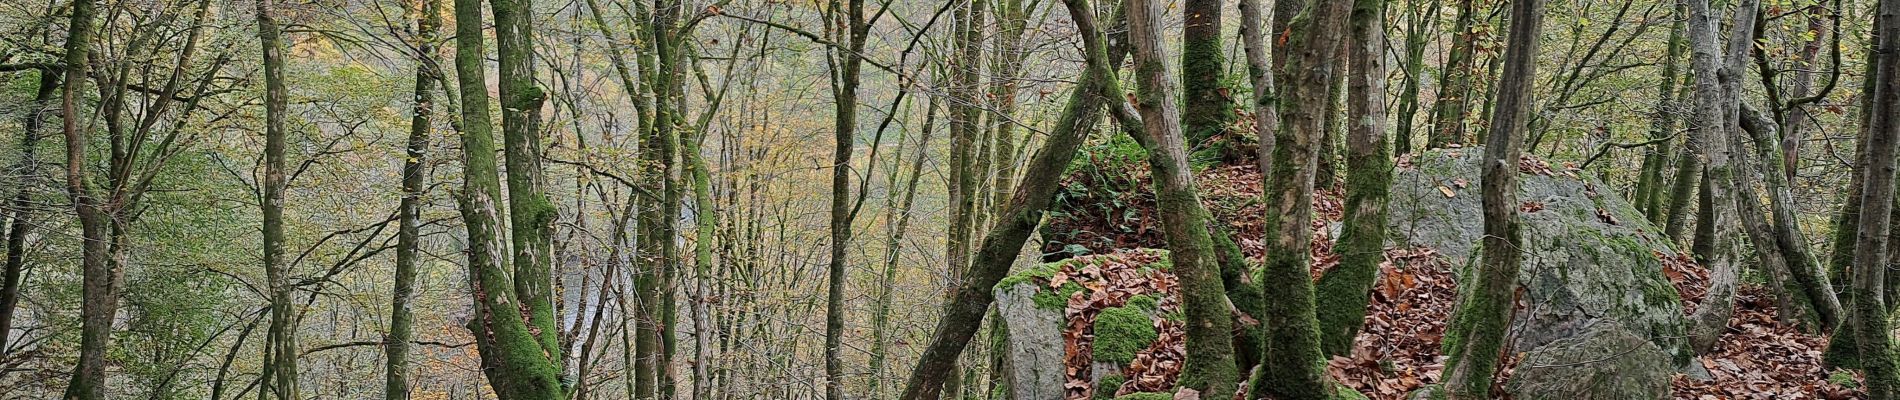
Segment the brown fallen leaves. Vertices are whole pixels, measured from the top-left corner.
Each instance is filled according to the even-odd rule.
[[[1728,333],[1720,340],[1712,353],[1697,360],[1711,373],[1712,381],[1699,382],[1679,374],[1673,382],[1673,397],[1677,399],[1714,400],[1820,399],[1833,400],[1862,398],[1864,393],[1829,382],[1829,371],[1822,366],[1822,354],[1826,345],[1826,338],[1804,334],[1793,327],[1782,326],[1775,320],[1773,295],[1761,287],[1743,287],[1737,297],[1736,312],[1730,320]]]
[[[1697,359],[1713,379],[1699,382],[1680,373],[1672,383],[1672,398],[1693,400],[1820,399],[1833,400],[1862,398],[1860,391],[1830,383],[1822,360],[1827,338],[1806,334],[1791,326],[1783,326],[1776,321],[1773,294],[1758,285],[1743,285],[1735,297],[1735,311],[1729,322],[1729,330],[1720,340],[1712,352]],[[1685,315],[1693,312],[1705,295],[1710,273],[1688,255],[1668,256],[1656,253],[1664,268],[1664,273],[1681,295]]]
[[[1373,399],[1396,400],[1417,389],[1440,381],[1443,363],[1439,356],[1439,348],[1456,296],[1450,262],[1434,249],[1425,247],[1386,249],[1379,279],[1375,284],[1364,327],[1357,337],[1350,356],[1334,358],[1328,361],[1328,372],[1332,379]]]
[[[1161,253],[1141,250],[1122,250],[1114,253],[1076,257],[1050,278],[1050,290],[1055,290],[1071,282],[1083,288],[1069,297],[1064,311],[1065,323],[1062,334],[1064,342],[1065,396],[1069,399],[1091,399],[1095,388],[1092,383],[1094,328],[1095,319],[1103,309],[1124,306],[1134,296],[1147,295],[1158,299],[1158,316],[1180,309],[1176,281],[1172,274],[1165,271],[1143,268],[1163,261]],[[1131,385],[1150,385],[1162,388],[1171,387],[1179,374],[1185,350],[1184,332],[1182,328],[1156,316],[1156,327],[1161,336],[1156,343],[1138,353],[1124,375],[1130,378],[1123,391]]]

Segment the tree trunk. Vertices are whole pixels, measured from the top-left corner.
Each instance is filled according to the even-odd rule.
[[[1710,187],[1707,193],[1711,227],[1713,232],[1708,263],[1711,273],[1711,281],[1706,295],[1694,314],[1690,316],[1689,338],[1691,346],[1699,355],[1711,350],[1727,327],[1739,274],[1734,259],[1729,231],[1735,224],[1731,209],[1737,205],[1734,177],[1729,159],[1728,136],[1739,130],[1739,72],[1744,67],[1748,49],[1753,43],[1753,29],[1758,2],[1745,0],[1737,4],[1726,53],[1719,49],[1715,17],[1706,0],[1688,0],[1690,12],[1688,35],[1691,46],[1697,98],[1694,127],[1697,134],[1693,142],[1706,163]]]
[[[256,4],[257,32],[262,49],[264,71],[266,123],[265,131],[264,170],[261,199],[263,231],[263,255],[270,297],[270,321],[268,332],[269,361],[265,367],[274,380],[266,379],[264,388],[268,395],[279,400],[300,400],[297,359],[300,354],[296,341],[295,315],[292,308],[288,266],[284,257],[284,226],[283,207],[286,183],[285,158],[285,126],[287,94],[283,73],[285,67],[283,56],[284,46],[275,20],[273,0],[258,0]]]
[[[118,300],[118,272],[109,259],[109,212],[94,193],[87,175],[88,161],[86,148],[89,136],[79,120],[83,117],[80,104],[83,100],[81,90],[87,77],[88,53],[95,29],[93,25],[95,5],[93,0],[74,0],[70,9],[70,22],[64,47],[65,75],[61,93],[62,132],[65,140],[67,188],[81,226],[81,255],[82,287],[80,355],[63,396],[66,400],[103,400],[106,396],[106,355]]]
[[[550,359],[560,360],[559,326],[556,320],[552,292],[553,226],[558,215],[547,195],[541,162],[540,113],[546,94],[534,81],[534,38],[532,0],[489,0],[494,18],[498,66],[498,92],[503,128],[506,177],[513,258],[515,293],[524,305],[535,336]]]
[[[1237,376],[1231,335],[1232,319],[1208,229],[1209,215],[1202,205],[1187,156],[1182,117],[1165,61],[1166,57],[1160,26],[1162,13],[1158,3],[1145,0],[1130,0],[1126,9],[1137,84],[1136,103],[1143,122],[1141,130],[1128,129],[1148,151],[1150,168],[1155,179],[1156,199],[1175,274],[1181,280],[1180,294],[1186,314],[1187,353],[1195,355],[1187,359],[1179,386],[1214,396],[1233,393]],[[1182,62],[1188,66],[1204,63],[1219,65],[1218,60],[1202,59],[1208,52],[1192,50],[1192,43]],[[1205,100],[1189,97],[1187,107],[1207,106]],[[1210,52],[1217,58],[1220,50],[1216,45]],[[1190,25],[1194,20],[1194,10],[1190,9]]]
[[[420,233],[422,197],[426,191],[426,170],[425,163],[433,129],[435,80],[442,75],[432,68],[438,55],[435,45],[442,20],[439,0],[421,0],[414,44],[417,63],[413,96],[415,102],[402,172],[402,196],[399,208],[399,225],[389,330],[384,342],[385,362],[385,400],[408,400],[408,371],[409,342],[414,339],[412,308],[415,297],[415,283],[420,252]]]
[[[1679,61],[1686,49],[1683,39],[1683,23],[1680,17],[1674,22],[1667,44],[1667,52],[1663,62],[1657,100],[1649,136],[1653,140],[1661,140],[1657,145],[1646,147],[1638,183],[1633,196],[1636,208],[1647,216],[1653,223],[1662,224],[1658,193],[1664,182],[1663,171],[1670,155],[1677,123],[1677,105],[1675,101],[1678,94],[1677,85],[1680,75]],[[1678,5],[1676,15],[1685,14]]]
[[[1288,52],[1284,67],[1287,79],[1279,80],[1281,97],[1279,105],[1282,118],[1271,159],[1274,163],[1267,187],[1273,209],[1266,216],[1270,236],[1263,282],[1274,282],[1264,286],[1265,351],[1262,360],[1262,374],[1251,379],[1253,398],[1322,399],[1334,393],[1324,376],[1314,292],[1309,266],[1315,170],[1326,125],[1325,115],[1331,103],[1328,90],[1339,61],[1334,57],[1345,36],[1351,5],[1350,1],[1316,2],[1290,24],[1286,40]]]
[[[31,196],[33,188],[40,179],[39,162],[36,154],[43,122],[48,113],[47,109],[60,85],[60,76],[57,70],[43,69],[38,72],[39,80],[34,99],[29,103],[21,121],[23,136],[19,161],[12,171],[20,177],[17,190],[9,202],[10,219],[5,230],[5,253],[4,270],[0,274],[0,358],[5,358],[21,292],[26,268],[24,264],[27,247],[27,237],[34,225],[31,221],[36,210]]]
[[[873,336],[868,366],[871,371],[870,393],[873,398],[887,398],[883,389],[890,334],[889,320],[892,304],[893,290],[902,243],[910,223],[917,188],[922,180],[922,169],[929,156],[929,145],[934,129],[937,112],[937,97],[931,96],[926,106],[925,117],[918,145],[918,153],[909,168],[910,178],[904,186],[902,200],[896,201],[894,196],[887,198],[885,220],[892,224],[886,234],[886,248],[881,279],[877,288],[877,299],[874,304],[871,332]],[[888,186],[895,188],[899,174],[891,173]],[[901,154],[896,159],[901,160]]]
[[[476,316],[467,325],[475,339],[489,383],[499,398],[505,400],[540,400],[565,398],[556,358],[543,348],[528,319],[523,316],[515,292],[515,282],[509,279],[507,248],[500,235],[503,215],[501,184],[495,156],[495,148],[485,72],[480,0],[455,0],[457,47],[455,61],[461,99],[461,132],[464,184],[457,198],[468,237],[468,266]]]
[[[1894,55],[1900,52],[1900,1],[1882,0],[1879,4],[1876,24],[1877,48],[1872,55],[1877,66],[1871,103],[1867,111],[1868,119],[1866,141],[1870,163],[1862,167],[1865,186],[1862,192],[1853,284],[1853,310],[1847,322],[1860,350],[1870,399],[1887,400],[1900,396],[1900,371],[1896,371],[1893,344],[1883,297],[1886,268],[1890,255],[1887,251],[1894,196],[1896,137],[1900,135],[1900,123],[1893,116],[1900,111],[1900,60]]]
[[[1433,0],[1426,2],[1414,0],[1414,4],[1410,9],[1405,37],[1404,57],[1402,66],[1404,79],[1400,90],[1397,108],[1397,130],[1393,152],[1397,154],[1406,154],[1412,152],[1412,139],[1417,112],[1420,106],[1419,92],[1424,76],[1425,51],[1433,39],[1429,31],[1434,26],[1440,10],[1440,0]]]
[[[1354,4],[1350,26],[1351,35],[1348,80],[1348,134],[1345,139],[1348,147],[1345,207],[1346,221],[1335,249],[1341,258],[1339,265],[1325,273],[1316,284],[1322,349],[1326,356],[1349,355],[1353,341],[1362,326],[1371,289],[1383,259],[1385,239],[1387,199],[1392,177],[1392,160],[1387,150],[1385,100],[1384,34],[1382,27],[1386,2],[1382,0],[1356,0]]]
[[[1278,101],[1274,86],[1277,71],[1273,63],[1281,60],[1279,53],[1269,54],[1270,49],[1276,51],[1280,48],[1269,46],[1269,36],[1275,34],[1264,30],[1271,29],[1263,14],[1267,12],[1260,0],[1241,0],[1240,7],[1241,16],[1240,29],[1249,71],[1248,76],[1252,86],[1253,102],[1253,126],[1259,145],[1257,160],[1260,171],[1264,174],[1270,172],[1272,163],[1270,156],[1274,153],[1279,117],[1276,105]],[[1282,5],[1290,1],[1276,1],[1275,5]],[[1229,281],[1227,286],[1231,289],[1235,282]],[[1251,355],[1242,355],[1241,359],[1246,360]]]
[[[1518,167],[1530,114],[1532,88],[1543,16],[1543,2],[1539,0],[1520,0],[1512,3],[1509,32],[1497,94],[1496,113],[1488,130],[1482,176],[1482,199],[1484,214],[1483,262],[1475,275],[1475,285],[1464,293],[1448,327],[1444,350],[1448,355],[1445,391],[1451,399],[1490,399],[1494,374],[1507,349],[1507,335],[1514,314],[1515,294],[1521,261],[1521,240],[1518,216]]]
[[[1463,144],[1466,136],[1464,120],[1468,117],[1472,87],[1472,70],[1475,66],[1475,49],[1477,34],[1473,29],[1477,16],[1477,5],[1475,0],[1458,0],[1457,12],[1452,32],[1453,38],[1448,57],[1442,68],[1438,88],[1438,97],[1433,107],[1434,125],[1427,145],[1431,148],[1441,148],[1453,144]]]
[[[1182,3],[1183,15],[1180,69],[1182,86],[1181,125],[1189,149],[1204,146],[1208,140],[1223,135],[1232,122],[1233,103],[1221,87],[1227,62],[1223,53],[1222,34],[1224,0],[1187,0]]]
[[[1818,324],[1813,331],[1831,330],[1839,324],[1842,313],[1841,304],[1832,290],[1833,286],[1818,259],[1809,247],[1807,237],[1800,227],[1794,204],[1794,198],[1785,175],[1781,173],[1783,150],[1773,139],[1779,137],[1773,119],[1743,102],[1740,123],[1757,153],[1758,161],[1750,164],[1751,170],[1761,177],[1770,203],[1764,207],[1751,191],[1740,197],[1747,209],[1758,215],[1765,208],[1772,216],[1772,224],[1767,224],[1770,243],[1756,244],[1756,248],[1775,247],[1781,255],[1787,270],[1785,274],[1793,279],[1790,291],[1800,297],[1800,301],[1812,310]],[[1738,135],[1734,152],[1745,157],[1747,146]]]
[[[848,49],[833,50],[833,66],[837,71],[833,84],[835,114],[830,217],[830,258],[828,272],[825,347],[826,399],[839,400],[844,398],[844,367],[841,355],[842,347],[846,257],[852,230],[853,214],[851,203],[851,158],[855,146],[860,69],[863,62],[862,55],[870,25],[865,19],[863,0],[848,0],[848,7],[843,15],[833,15],[834,19],[843,18]],[[832,0],[831,11],[838,12],[839,0]]]
[[[975,251],[971,267],[957,285],[945,307],[931,340],[911,373],[900,400],[938,399],[949,374],[958,372],[950,368],[976,332],[983,316],[993,300],[991,288],[1006,275],[1026,240],[1040,221],[1060,186],[1060,173],[1029,173],[999,213],[995,224]],[[1071,163],[1077,150],[1100,120],[1100,107],[1108,104],[1117,104],[1122,97],[1119,88],[1114,86],[1114,66],[1100,29],[1095,23],[1094,10],[1086,0],[1064,0],[1083,37],[1088,66],[1065,106],[1045,145],[1030,160],[1027,171],[1063,171]],[[1112,59],[1119,60],[1123,53],[1118,50]]]

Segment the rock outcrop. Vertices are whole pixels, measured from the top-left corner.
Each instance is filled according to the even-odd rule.
[[[1593,334],[1587,328],[1597,323],[1614,324],[1651,341],[1679,366],[1689,362],[1680,297],[1665,274],[1664,259],[1678,256],[1665,237],[1625,200],[1585,172],[1531,160],[1520,162],[1519,214],[1522,222],[1523,262],[1519,278],[1523,307],[1519,308],[1513,322],[1514,352],[1528,352],[1562,339]],[[1436,249],[1459,268],[1460,281],[1480,261],[1477,249],[1483,232],[1479,171],[1480,147],[1423,152],[1400,163],[1391,190],[1388,242],[1395,246],[1424,246]]]
[[[1676,289],[1665,274],[1666,261],[1679,258],[1664,236],[1630,205],[1585,171],[1528,160],[1520,164],[1520,217],[1523,224],[1523,269],[1519,279],[1521,302],[1512,326],[1512,354],[1524,354],[1511,386],[1518,398],[1657,398],[1666,397],[1672,373],[1692,363],[1684,338],[1683,307]],[[1388,239],[1389,248],[1430,248],[1444,256],[1460,281],[1477,265],[1483,221],[1480,196],[1479,147],[1421,152],[1399,162],[1391,190]],[[1011,387],[1018,399],[1059,399],[1066,395],[1064,331],[1071,323],[1062,311],[1076,289],[1050,285],[1049,277],[1069,260],[1029,268],[996,287],[998,309],[1010,332]],[[1093,386],[1125,365],[1096,363]],[[1210,194],[1209,202],[1243,204],[1247,199],[1222,199]]]

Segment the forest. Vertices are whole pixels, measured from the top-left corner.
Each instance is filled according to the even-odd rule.
[[[1900,220],[1900,0],[0,0],[0,399],[459,399],[1346,400],[1523,399],[1900,399]]]

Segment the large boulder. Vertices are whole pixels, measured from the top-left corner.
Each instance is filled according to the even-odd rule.
[[[1523,298],[1512,325],[1515,352],[1529,352],[1557,341],[1598,334],[1609,329],[1587,329],[1597,324],[1616,325],[1649,341],[1678,366],[1686,365],[1692,355],[1686,347],[1682,307],[1677,291],[1665,275],[1665,259],[1678,256],[1665,237],[1634,208],[1587,172],[1527,159],[1520,163],[1520,213],[1523,263],[1519,278]],[[1401,162],[1395,173],[1390,199],[1389,240],[1394,246],[1425,246],[1435,248],[1458,266],[1461,282],[1482,260],[1479,250],[1483,227],[1479,161],[1483,148],[1464,148],[1422,152]]]
[[[1649,339],[1624,329],[1620,324],[1600,322],[1580,334],[1555,341],[1527,353],[1516,368],[1509,387],[1515,398],[1525,400],[1594,400],[1661,399],[1669,396],[1671,379],[1674,372],[1669,358]]]

